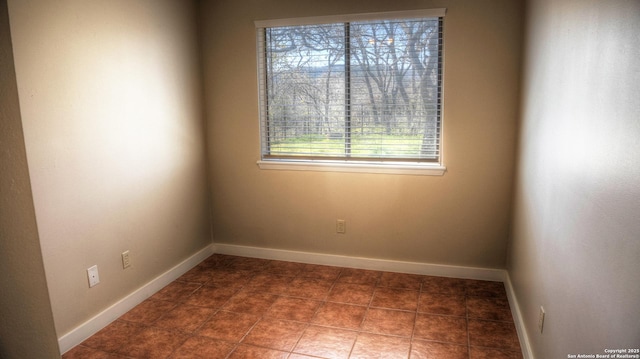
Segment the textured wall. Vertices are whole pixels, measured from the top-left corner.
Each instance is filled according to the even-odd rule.
[[[38,228],[56,328],[61,336],[211,243],[210,221],[203,128],[201,80],[197,35],[196,7],[189,1],[148,1],[16,0],[9,3],[18,90]],[[86,268],[98,264],[101,284],[88,289]],[[120,253],[130,249],[132,268],[122,270]]]
[[[351,1],[228,0],[201,2],[203,53],[211,177],[214,242],[331,254],[457,265],[504,268],[509,224],[517,117],[519,66],[521,43],[522,2],[516,1]],[[445,30],[444,117],[444,162],[449,171],[442,177],[431,177],[373,174],[271,171],[258,169],[255,162],[260,159],[257,93],[255,20],[438,7],[446,7]],[[347,220],[347,235],[335,235],[335,221],[338,217]]]
[[[513,236],[509,269],[536,358],[566,358],[568,354],[603,354],[604,349],[638,348],[640,336],[640,260],[640,71],[640,1],[534,0],[527,7],[527,32],[523,87],[522,122]],[[546,312],[544,333],[538,334],[537,326],[539,305],[544,305]]]
[[[0,294],[0,358],[6,359],[39,358],[55,358],[59,352],[47,287],[36,222],[23,136],[10,35],[9,20],[6,1],[2,0],[0,4]]]

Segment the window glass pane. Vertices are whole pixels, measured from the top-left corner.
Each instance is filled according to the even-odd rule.
[[[265,89],[261,90],[263,150],[263,157],[374,159],[439,161],[440,133],[441,54],[442,50],[441,18],[342,23],[337,24],[275,27],[264,29],[261,71]]]
[[[437,112],[438,106],[439,56],[438,20],[430,21],[391,21],[351,24],[351,100],[352,122],[352,147],[354,156],[405,158],[436,157],[435,142],[437,138],[438,117]]]
[[[290,155],[315,155],[344,156],[344,145],[342,140],[344,133],[345,94],[344,67],[344,24],[339,24],[327,25],[301,26],[273,28],[268,29],[266,34],[267,48],[269,138],[271,154]]]

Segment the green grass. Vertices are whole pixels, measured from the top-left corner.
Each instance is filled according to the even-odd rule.
[[[422,143],[422,136],[379,135],[374,137],[370,136],[356,136],[351,139],[351,155],[358,157],[415,157],[419,155]],[[335,139],[324,136],[302,136],[272,143],[270,148],[272,155],[326,155],[339,156],[344,155],[344,139]]]

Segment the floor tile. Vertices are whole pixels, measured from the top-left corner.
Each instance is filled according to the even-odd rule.
[[[175,302],[179,302],[183,301],[194,292],[202,286],[197,283],[184,282],[178,281],[174,281],[162,289],[151,297],[151,299],[158,300],[162,300]]]
[[[62,354],[62,359],[117,359],[122,357],[107,352],[79,345],[75,347],[63,355]]]
[[[293,353],[288,356],[288,359],[317,359],[319,358],[315,356],[311,356],[295,353]]]
[[[262,348],[248,345],[239,345],[232,353],[227,359],[285,359],[288,357],[289,353],[266,348]]]
[[[336,280],[340,274],[341,270],[341,267],[326,266],[322,265],[306,264],[299,275],[299,277],[307,278],[311,278],[324,280],[332,282]]]
[[[291,277],[279,275],[274,274],[265,272],[265,273],[256,274],[244,287],[247,290],[266,292],[276,294],[282,294],[286,292],[293,278]]]
[[[381,334],[401,336],[410,337],[412,333],[416,314],[413,312],[374,308],[370,308],[367,312],[365,319],[361,327],[363,331]]]
[[[357,336],[357,332],[338,329],[314,326],[310,326],[305,331],[293,351],[294,353],[303,354],[331,359],[347,359]]]
[[[222,288],[232,288],[238,290],[248,283],[252,278],[256,274],[250,271],[234,270],[226,268],[225,269],[217,270],[213,273],[210,279],[205,284],[205,286],[212,286]]]
[[[185,282],[192,282],[196,283],[203,284],[211,279],[211,275],[212,273],[210,269],[206,266],[202,265],[198,265],[190,270],[186,273],[179,277],[179,280]]]
[[[297,322],[289,321],[273,318],[264,318],[254,326],[242,341],[242,343],[256,346],[285,351],[291,351],[307,325]]]
[[[359,329],[367,312],[367,307],[342,303],[326,302],[318,311],[312,321],[314,324],[349,329]]]
[[[133,336],[129,342],[118,349],[117,352],[120,354],[137,358],[153,359],[160,358],[167,358],[171,353],[185,342],[188,336],[178,332],[152,327],[146,327],[137,334]]]
[[[454,294],[448,294],[428,292],[421,293],[418,308],[418,312],[433,314],[461,316],[466,316],[466,299],[464,295]]]
[[[279,261],[215,254],[64,355],[63,359],[222,358],[254,358],[303,359],[334,358],[523,359],[503,282],[498,282],[397,273]]]
[[[373,334],[363,333],[358,335],[358,336],[349,359],[369,359],[373,358],[386,359],[393,359],[408,358],[410,346],[410,339]]]
[[[399,273],[389,272],[384,272],[380,278],[378,286],[394,288],[414,290],[420,290],[423,277],[419,275]]]
[[[144,327],[140,325],[119,320],[117,320],[110,324],[91,337],[87,339],[82,343],[84,346],[109,352],[114,352],[123,345],[129,342],[130,339],[141,331]]]
[[[369,305],[375,288],[374,285],[368,285],[348,283],[336,283],[331,290],[328,297],[329,301],[341,302],[346,303],[362,305]]]
[[[271,261],[266,268],[267,272],[279,275],[293,277],[297,276],[302,270],[305,264],[301,263],[282,261]]]
[[[200,336],[192,336],[183,343],[170,357],[170,359],[186,359],[203,358],[201,359],[210,358],[225,358],[234,349],[235,345],[231,343]]]
[[[122,320],[137,323],[150,325],[177,305],[175,302],[162,301],[158,300],[147,299],[119,318]]]
[[[382,272],[378,271],[359,269],[348,268],[344,268],[341,272],[338,278],[338,282],[345,283],[363,284],[370,285],[377,285],[378,281],[382,275]]]
[[[509,307],[508,300],[502,298],[482,297],[476,297],[468,296],[466,302],[468,317],[472,318],[501,321],[514,321]]]
[[[469,359],[468,349],[468,345],[462,345],[419,340],[412,340],[410,359]]]
[[[516,330],[514,324],[510,322],[503,322],[474,319],[469,319],[469,335],[470,345],[482,347],[510,349],[516,351],[520,350],[520,347]]]
[[[210,317],[217,311],[211,308],[193,306],[184,304],[180,304],[156,321],[153,325],[155,327],[183,331],[181,332],[192,333],[197,329]]]
[[[271,261],[266,259],[254,258],[246,257],[228,256],[225,259],[225,267],[232,269],[239,270],[249,270],[247,271],[257,272],[265,270],[266,266],[268,266]]]
[[[450,316],[433,315],[418,313],[415,325],[414,338],[459,344],[468,345],[467,325],[466,318]]]
[[[421,292],[451,294],[466,295],[466,287],[465,280],[463,279],[444,277],[428,276],[423,277],[422,287]]]
[[[268,310],[278,297],[277,295],[265,292],[255,292],[246,290],[242,290],[233,296],[232,296],[223,307],[224,310],[243,313],[257,314],[262,315]]]
[[[287,295],[322,300],[326,298],[330,291],[333,285],[333,282],[321,279],[297,277],[293,280],[287,291]]]
[[[220,311],[215,314],[206,322],[202,326],[196,333],[199,335],[215,339],[219,339],[228,341],[238,343],[260,318],[259,316],[251,314],[241,313],[236,313],[224,311]]]
[[[279,297],[269,309],[266,314],[266,316],[282,319],[304,322],[310,322],[323,302],[303,298],[283,297]]]
[[[415,290],[408,290],[395,288],[381,287],[376,288],[370,304],[373,307],[377,307],[395,309],[414,311],[417,309],[419,292]]]
[[[470,358],[473,359],[521,359],[524,357],[520,351],[514,351],[505,349],[501,349],[485,348],[470,346]]]
[[[222,268],[228,266],[227,262],[229,258],[233,258],[230,256],[219,254],[213,254],[201,262],[200,265],[207,268],[211,269]]]
[[[466,294],[470,296],[493,297],[497,297],[506,298],[506,291],[503,283],[494,281],[470,280],[466,280]]]
[[[221,287],[203,286],[198,289],[183,302],[186,304],[203,307],[214,308],[220,308],[236,293],[236,289],[232,288]]]

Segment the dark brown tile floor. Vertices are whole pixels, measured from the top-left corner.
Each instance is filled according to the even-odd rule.
[[[287,358],[291,359],[316,358],[464,358],[479,359],[522,358],[517,335],[503,284],[496,282],[437,277],[314,265],[221,255],[217,253],[64,355],[63,359],[114,358]]]

